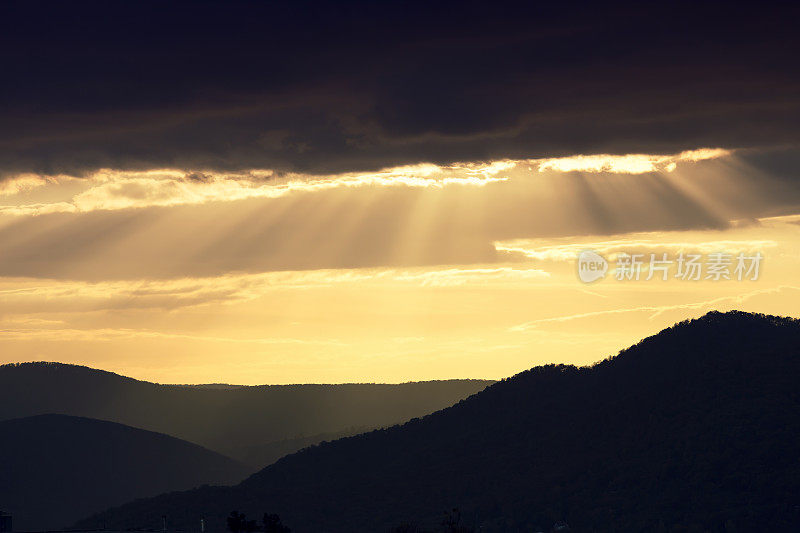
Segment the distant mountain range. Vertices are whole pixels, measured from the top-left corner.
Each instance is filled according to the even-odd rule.
[[[482,380],[455,380],[392,384],[292,385],[246,386],[222,385],[163,385],[141,381],[86,367],[56,363],[25,363],[0,365],[0,420],[52,413],[103,419],[175,436],[249,463],[255,471],[285,454],[321,441],[365,430],[393,425],[446,407],[481,390],[493,382]]]
[[[79,527],[157,528],[164,514],[173,528],[195,529],[200,516],[205,516],[212,531],[223,531],[225,518],[234,508],[255,518],[265,512],[276,513],[296,532],[388,531],[402,523],[414,523],[396,531],[431,530],[441,522],[443,512],[458,507],[462,526],[481,531],[547,531],[568,527],[573,531],[800,531],[800,321],[738,312],[715,313],[676,325],[598,364],[584,368],[562,365],[540,366],[498,383],[452,407],[402,425],[312,447],[279,460],[234,487],[196,489],[133,502],[79,521]]]
[[[138,498],[155,495],[167,491],[192,488],[205,484],[235,483],[244,478],[249,471],[243,464],[201,447],[166,435],[142,430],[111,422],[61,415],[42,415],[0,422],[0,504],[4,510],[12,512],[15,531],[59,528],[88,514]]]

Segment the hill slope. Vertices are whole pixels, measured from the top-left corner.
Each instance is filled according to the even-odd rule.
[[[223,530],[224,518],[233,508],[258,516],[265,511],[278,513],[294,531],[381,531],[408,520],[428,527],[439,522],[443,510],[458,506],[467,525],[480,525],[483,531],[549,530],[560,519],[579,531],[737,530],[784,531],[800,527],[800,388],[800,321],[734,312],[709,314],[700,319],[676,325],[593,367],[541,366],[498,383],[452,407],[403,425],[329,443],[285,457],[233,488],[193,490],[128,504],[80,522],[85,528],[104,522],[115,527],[155,527],[161,514],[169,514],[172,524],[191,526],[202,511],[216,530]]]
[[[456,380],[423,382],[394,385],[370,384],[259,386],[180,386],[149,383],[86,367],[53,363],[25,363],[0,366],[0,420],[50,413],[56,413],[108,420],[167,434],[196,443],[241,460],[274,457],[274,443],[291,439],[297,443],[298,448],[288,448],[290,452],[310,443],[319,442],[312,436],[343,432],[355,427],[375,428],[391,425],[444,408],[486,387],[491,382],[479,380]],[[265,451],[256,453],[246,452],[260,447]]]
[[[140,497],[152,496],[165,491],[193,488],[208,483],[233,483],[241,480],[249,471],[246,467],[228,458],[193,444],[164,435],[109,422],[61,415],[42,415],[0,422],[0,507],[13,513],[15,530],[53,528],[62,527],[87,514]]]

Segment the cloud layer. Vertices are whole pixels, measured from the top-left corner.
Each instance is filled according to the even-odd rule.
[[[223,173],[162,169],[142,171],[100,170],[85,177],[26,174],[7,182],[0,207],[0,276],[66,278],[89,280],[206,277],[231,272],[482,264],[523,258],[524,254],[505,254],[510,248],[530,249],[530,239],[688,229],[723,228],[791,208],[800,198],[797,189],[786,188],[784,180],[753,167],[734,152],[704,149],[670,155],[639,154],[578,156],[569,158],[462,163],[443,166],[427,164],[331,175],[282,174],[269,170]]]
[[[27,173],[80,175],[100,169],[200,168],[224,172],[260,168],[320,174],[367,170],[417,163],[558,157],[579,153],[672,153],[701,146],[742,147],[798,143],[800,77],[794,65],[798,48],[797,5],[673,4],[518,5],[338,2],[323,6],[228,2],[186,6],[142,3],[122,5],[89,2],[78,4],[48,4],[45,14],[36,3],[8,3],[0,9],[0,66],[7,82],[1,86],[0,175]]]

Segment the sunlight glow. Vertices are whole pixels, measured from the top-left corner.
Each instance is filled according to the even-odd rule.
[[[85,177],[58,175],[51,176],[26,174],[0,182],[0,196],[8,198],[8,203],[0,206],[0,215],[17,216],[34,216],[58,212],[75,213],[103,210],[115,210],[156,206],[195,205],[219,201],[234,201],[255,198],[277,198],[296,193],[310,193],[342,188],[399,187],[439,189],[450,186],[480,187],[510,180],[512,175],[519,176],[521,168],[534,168],[539,171],[632,174],[655,172],[674,172],[679,162],[695,162],[726,157],[733,152],[723,149],[698,149],[671,155],[630,154],[626,155],[579,155],[561,158],[455,163],[451,165],[438,165],[427,163],[389,168],[373,172],[344,173],[328,176],[309,175],[296,173],[279,174],[270,169],[253,169],[241,172],[220,173],[211,171],[170,169],[152,169],[140,171],[101,169]],[[47,196],[32,194],[37,191],[47,190]]]
[[[461,377],[501,378],[543,362],[592,363],[674,322],[717,308],[800,314],[796,272],[800,269],[800,228],[795,217],[759,218],[776,196],[761,173],[736,152],[704,148],[670,155],[586,155],[569,158],[411,165],[374,171],[320,176],[253,170],[231,173],[176,169],[102,170],[85,177],[24,175],[2,183],[0,214],[0,345],[6,362],[47,358],[96,366],[155,381],[267,383],[374,381],[390,382]],[[618,252],[663,253],[759,252],[764,255],[763,276],[756,281],[688,282],[672,279],[628,283],[607,278],[587,286],[576,277],[575,258],[583,249],[593,249],[611,260]]]
[[[703,149],[691,150],[672,155],[658,155],[638,154],[616,155],[603,154],[593,155],[579,155],[560,158],[537,160],[539,172],[550,170],[561,172],[585,172],[598,173],[603,172],[614,173],[637,174],[662,171],[672,172],[676,169],[679,162],[694,162],[725,157],[731,155],[733,151],[716,148],[712,149],[704,148]]]

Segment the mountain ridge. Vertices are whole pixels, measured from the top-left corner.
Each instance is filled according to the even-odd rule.
[[[800,395],[794,386],[800,374],[800,320],[734,312],[710,313],[701,318],[676,324],[589,368],[555,364],[532,368],[438,412],[397,426],[312,447],[283,458],[233,487],[215,489],[213,497],[203,490],[169,494],[124,506],[78,522],[88,528],[100,519],[119,527],[145,527],[162,514],[169,514],[176,524],[192,524],[199,500],[204,502],[209,523],[221,529],[223,517],[234,508],[252,514],[276,511],[295,531],[381,531],[410,520],[428,528],[436,526],[443,510],[458,506],[474,525],[488,531],[512,531],[564,521],[581,531],[691,529],[732,531],[736,527],[783,530],[800,524],[795,498],[800,495],[800,470],[795,451],[800,429]]]
[[[56,414],[42,414],[0,422],[0,457],[5,458],[0,463],[0,501],[4,509],[12,512],[16,530],[47,529],[62,527],[84,515],[136,498],[151,496],[169,490],[185,489],[211,483],[217,484],[238,482],[251,471],[241,463],[195,444],[160,433],[135,428],[114,422]]]
[[[302,382],[283,384],[239,384],[222,382],[204,383],[164,383],[135,378],[116,372],[80,364],[55,361],[37,360],[33,361],[12,362],[0,364],[0,370],[11,369],[24,369],[28,368],[58,370],[67,370],[99,375],[127,381],[162,387],[201,388],[220,388],[224,389],[233,388],[274,388],[308,386],[328,387],[335,386],[396,386],[412,384],[453,382],[476,382],[493,383],[498,380],[473,378],[457,378],[422,380],[413,380],[398,382],[361,382],[355,381],[331,383],[311,382]]]
[[[157,384],[83,366],[50,363],[0,365],[0,420],[46,413],[56,413],[117,422],[130,426],[172,435],[241,460],[251,457],[269,460],[275,456],[269,449],[275,442],[296,439],[298,447],[310,442],[309,437],[340,433],[354,427],[374,428],[390,425],[437,410],[482,389],[491,382],[478,380],[456,380],[399,384],[281,385],[218,387]],[[243,453],[243,448],[265,447],[264,453]]]

